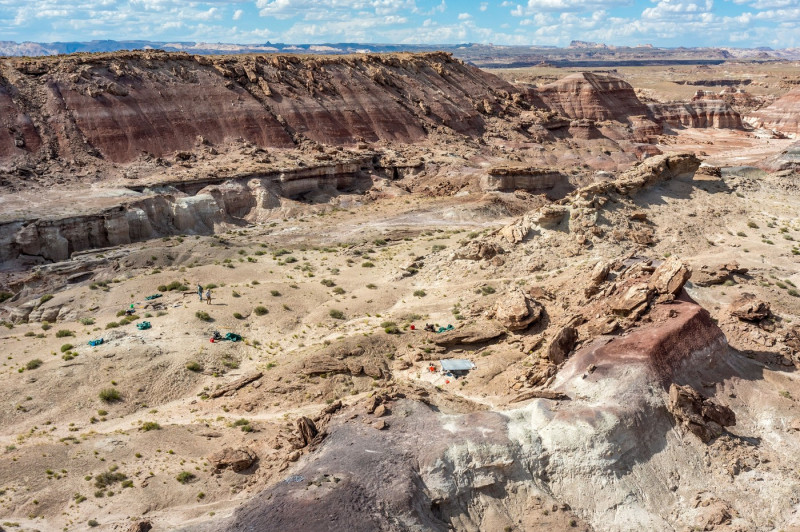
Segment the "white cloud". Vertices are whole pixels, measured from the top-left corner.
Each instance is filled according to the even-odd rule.
[[[243,10],[239,9],[237,9],[234,13],[232,17],[232,20],[239,20],[243,14]]]
[[[459,19],[457,20],[468,20],[472,18],[472,17],[473,16],[468,13],[460,13],[457,18]]]
[[[480,5],[479,9],[482,13],[483,12],[487,11],[488,7],[488,2],[481,2]]]

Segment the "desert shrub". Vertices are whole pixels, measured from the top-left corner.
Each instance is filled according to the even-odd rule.
[[[187,369],[194,372],[200,372],[204,369],[202,365],[199,363],[195,361],[191,361],[186,364],[186,369]]]
[[[86,325],[86,326],[95,324],[95,319],[90,317],[84,317],[79,320],[79,321],[82,325]]]
[[[267,315],[269,311],[266,307],[262,306],[256,306],[253,312],[258,316],[262,316]]]
[[[341,310],[335,309],[330,309],[329,312],[329,316],[335,319],[341,320],[345,319],[345,314]]]
[[[74,337],[75,336],[73,331],[65,329],[60,329],[62,330],[57,331],[55,336],[58,338],[70,337]]]
[[[366,285],[366,288],[371,289],[377,289],[377,285],[373,284],[374,283],[370,283]]]
[[[90,519],[87,523],[88,526],[91,527],[95,527],[99,526],[99,522],[94,519]]]
[[[241,313],[237,312],[234,312],[233,315],[234,318],[239,319],[244,319],[244,317]]]
[[[52,327],[50,323],[46,321],[44,321],[41,326],[42,330],[46,331],[48,330]]]
[[[104,388],[99,393],[99,398],[103,401],[107,403],[111,403],[118,402],[122,400],[121,396],[118,390],[114,388]]]
[[[332,280],[328,279],[323,279],[322,281],[321,279],[321,284],[327,287],[333,287],[337,284]]]
[[[370,261],[366,261],[361,264],[362,267],[369,268],[375,267],[375,264],[372,262]]]
[[[281,295],[281,294],[278,290],[274,290],[274,289],[270,291],[270,294],[274,297],[280,297]]]
[[[43,363],[41,359],[36,358],[30,361],[26,364],[26,369],[31,370],[33,370],[39,368]]]
[[[61,345],[60,351],[63,353],[73,349],[74,346],[72,344],[68,343]]]
[[[759,228],[759,227],[756,223],[752,221],[748,221],[747,224],[748,227],[751,228]]]
[[[196,317],[201,320],[206,322],[210,322],[214,320],[213,319],[207,312],[203,311],[197,311],[195,314]]]
[[[159,430],[161,429],[160,425],[156,422],[148,421],[149,422],[145,422],[141,425],[140,430],[144,431]]]
[[[337,295],[341,295],[345,293],[345,290],[341,287],[337,287],[333,289],[333,293]]]
[[[285,260],[284,258],[284,263],[288,264],[297,262],[297,260],[296,258],[292,256],[288,256]]]
[[[496,292],[495,288],[489,285],[485,285],[476,290],[476,293],[479,293],[484,296],[492,294]]]
[[[11,292],[0,291],[0,303],[2,303],[9,299],[13,297],[14,294],[10,293]]]
[[[116,328],[120,326],[121,325],[117,322],[113,322],[113,321],[107,324],[105,328],[108,329]]]
[[[176,291],[188,291],[188,286],[179,281],[174,281],[167,285],[159,285],[157,288],[159,292]]]
[[[51,294],[46,294],[42,296],[41,297],[39,301],[41,305],[53,299],[55,295]]]
[[[186,471],[182,471],[176,476],[176,480],[181,483],[184,484],[191,482],[192,480],[196,478],[196,477],[193,473]]]
[[[94,484],[96,488],[102,489],[127,479],[126,475],[120,472],[109,470],[109,471],[98,474],[94,476]]]
[[[432,251],[435,252],[441,251],[445,249],[446,249],[447,246],[439,244],[432,246]]]
[[[417,297],[423,297],[427,295],[426,291],[421,289],[419,290],[414,291],[413,295]]]

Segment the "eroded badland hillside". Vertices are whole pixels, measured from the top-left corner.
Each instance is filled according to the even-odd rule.
[[[342,56],[250,55],[213,57],[151,51],[0,59],[0,312],[4,326],[0,343],[0,530],[482,530],[799,530],[800,359],[800,218],[797,65],[736,63],[671,69],[630,68],[588,72],[544,66],[486,72],[443,53]],[[442,370],[455,358],[472,364],[466,373]]]

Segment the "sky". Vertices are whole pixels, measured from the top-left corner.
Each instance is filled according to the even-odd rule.
[[[269,42],[293,43],[358,43],[445,44],[466,43],[567,46],[573,40],[600,42],[613,45],[697,46],[800,48],[800,0],[383,0],[0,0],[0,40],[44,42],[135,39],[140,40],[254,44]]]

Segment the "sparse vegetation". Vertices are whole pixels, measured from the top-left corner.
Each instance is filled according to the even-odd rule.
[[[38,368],[42,366],[43,362],[41,359],[36,358],[34,359],[29,361],[25,366],[27,370],[33,370]]]
[[[193,473],[186,471],[182,471],[177,475],[176,479],[179,483],[184,484],[186,484],[190,482],[196,478],[196,477]]]
[[[103,402],[110,403],[118,402],[122,400],[121,395],[117,389],[113,388],[104,388],[99,393],[99,397]]]
[[[73,337],[75,336],[74,332],[70,330],[64,329],[60,329],[62,330],[57,331],[55,336],[57,337],[55,338]]]
[[[161,426],[156,422],[150,421],[146,422],[145,422],[140,426],[140,430],[147,432],[148,431],[156,430],[160,430]]]
[[[195,372],[202,372],[204,368],[203,365],[198,362],[194,361],[190,361],[185,366],[187,370]]]
[[[269,313],[269,311],[267,307],[263,306],[256,306],[253,312],[258,316],[263,316]]]
[[[212,322],[214,320],[213,319],[207,312],[203,311],[197,311],[194,316],[202,321],[208,322]]]
[[[345,315],[343,311],[336,309],[330,309],[329,312],[329,316],[332,318],[339,320],[343,320],[345,319]]]

